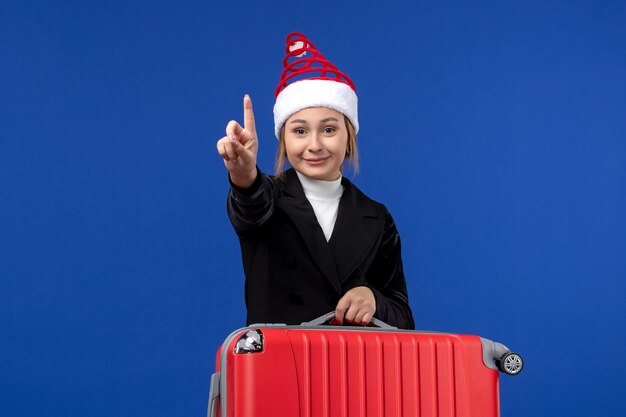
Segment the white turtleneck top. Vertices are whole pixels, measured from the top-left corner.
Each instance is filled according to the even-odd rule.
[[[327,181],[314,179],[306,176],[296,171],[303,188],[305,195],[312,206],[317,220],[321,227],[327,242],[330,239],[337,217],[339,202],[345,188],[341,184],[342,175],[335,181]]]

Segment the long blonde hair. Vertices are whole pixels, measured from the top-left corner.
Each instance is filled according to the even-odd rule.
[[[356,130],[348,118],[344,115],[348,136],[347,140],[346,153],[344,163],[350,166],[354,176],[358,173],[359,168],[357,140]],[[275,174],[279,179],[283,177],[283,173],[286,156],[285,137],[285,128],[284,124],[281,128],[279,138],[279,143],[275,160]],[[343,173],[343,163],[339,170]]]

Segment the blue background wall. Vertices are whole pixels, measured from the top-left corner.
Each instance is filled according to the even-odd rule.
[[[271,171],[276,142],[272,134],[273,90],[280,74],[285,35],[300,30],[356,82],[360,100],[362,172],[354,181],[371,196],[388,204],[401,232],[411,301],[418,328],[477,334],[502,342],[524,354],[528,366],[518,378],[501,377],[502,415],[620,415],[626,407],[624,384],[626,241],[626,5],[617,1],[346,2],[226,1],[129,2],[29,1],[4,0],[0,9],[0,408],[5,416],[203,416],[215,351],[224,337],[244,322],[243,285],[238,244],[225,215],[226,172],[214,148],[229,119],[242,119],[241,99],[245,92],[253,97],[260,136],[259,164]]]

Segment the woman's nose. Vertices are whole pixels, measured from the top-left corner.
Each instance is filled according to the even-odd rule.
[[[314,152],[318,151],[322,149],[322,145],[317,133],[313,133],[310,138],[309,145],[309,150],[313,152]]]

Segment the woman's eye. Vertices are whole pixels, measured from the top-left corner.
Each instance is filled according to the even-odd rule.
[[[295,128],[294,132],[299,135],[303,135],[305,132],[305,130],[300,128],[296,129]]]
[[[331,127],[327,127],[324,129],[324,133],[333,133],[335,130],[335,128]]]

